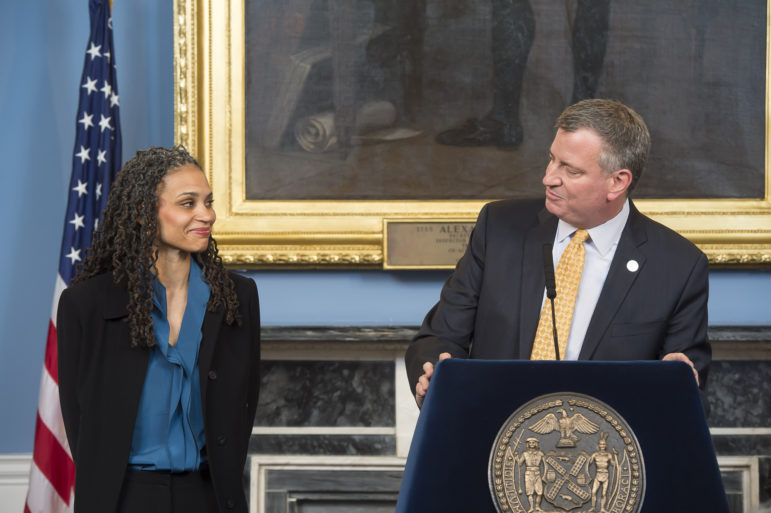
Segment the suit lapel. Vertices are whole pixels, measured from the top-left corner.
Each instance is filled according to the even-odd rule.
[[[220,306],[215,312],[207,311],[204,317],[202,329],[202,337],[199,349],[199,373],[203,413],[205,418],[207,407],[206,397],[208,386],[208,374],[212,364],[215,349],[219,332],[223,323],[224,313],[224,307]]]
[[[545,286],[545,278],[543,268],[542,246],[547,243],[553,243],[556,231],[558,219],[544,209],[539,215],[539,223],[527,232],[524,245],[522,282],[520,304],[519,359],[529,359],[539,320]]]
[[[121,446],[114,449],[128,460],[133,431],[149,362],[149,350],[131,346],[130,326],[127,322],[129,296],[125,284],[115,284],[110,276],[105,291],[102,295],[104,299],[103,316],[105,320],[112,321],[106,325],[109,332],[105,333],[106,344],[103,363],[111,369],[108,388],[114,392],[113,402],[114,408],[107,414],[115,440],[121,441]]]
[[[591,359],[600,341],[604,336],[610,323],[645,264],[646,259],[639,247],[647,241],[647,235],[643,223],[643,217],[630,201],[630,212],[626,227],[623,231],[602,290],[586,333],[579,356],[581,360]],[[632,260],[636,261],[640,268],[634,273],[627,269],[627,263]]]
[[[129,296],[124,282],[117,284],[114,283],[112,274],[105,277],[104,293],[103,314],[103,319],[117,319],[128,316],[128,308]]]

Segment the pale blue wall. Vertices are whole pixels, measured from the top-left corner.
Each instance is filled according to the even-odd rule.
[[[88,29],[87,0],[46,0],[38,2],[0,1],[0,150],[3,184],[0,217],[4,225],[6,242],[0,254],[0,453],[31,452],[38,390],[55,276],[71,162],[78,88]],[[447,272],[311,271],[250,272],[259,284],[264,325],[417,325],[436,299]],[[115,0],[114,24],[125,160],[138,149],[153,145],[171,145],[173,136],[172,15],[170,3],[147,0]],[[771,311],[767,298],[771,285],[771,270],[745,271],[718,270],[711,273],[710,317],[713,325],[771,325]]]
[[[438,299],[440,288],[449,273],[438,271],[417,273],[370,271],[351,272],[337,271],[287,271],[283,272],[250,272],[258,283],[261,299],[261,309],[264,325],[419,325],[427,311]],[[726,270],[713,270],[710,274],[710,300],[709,305],[710,325],[771,325],[771,309],[768,298],[771,287],[771,270],[738,271]]]
[[[64,219],[66,192],[70,177],[80,79],[89,31],[88,0],[44,0],[28,2],[0,0],[0,150],[3,188],[1,192],[0,215],[5,231],[5,243],[0,251],[0,440],[0,453],[31,452],[38,391]],[[149,145],[171,145],[173,140],[172,2],[151,0],[117,0],[115,4],[114,29],[123,133],[124,158]]]

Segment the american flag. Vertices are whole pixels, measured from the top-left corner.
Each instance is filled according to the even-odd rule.
[[[121,164],[121,140],[119,130],[119,102],[109,0],[89,0],[90,32],[81,79],[72,170],[60,257],[59,267],[48,330],[45,358],[40,387],[33,456],[25,513],[53,513],[73,511],[75,470],[63,424],[58,392],[56,312],[60,295],[75,276],[76,265],[83,260],[85,250],[90,246],[92,234],[98,225],[100,215],[105,206],[109,188]]]

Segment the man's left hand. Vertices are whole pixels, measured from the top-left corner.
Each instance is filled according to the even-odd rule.
[[[692,361],[683,353],[676,352],[667,354],[662,358],[662,361],[681,361],[687,363],[691,367],[694,374],[697,386],[699,386],[699,380],[698,373]]]

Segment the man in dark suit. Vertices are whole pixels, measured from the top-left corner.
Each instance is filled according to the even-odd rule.
[[[560,359],[605,360],[680,360],[692,366],[697,381],[703,383],[711,357],[707,336],[708,264],[705,254],[680,235],[641,214],[628,197],[641,175],[650,147],[650,135],[641,116],[617,101],[588,99],[567,108],[558,119],[544,179],[545,201],[495,201],[482,209],[464,255],[442,289],[440,301],[431,309],[405,354],[408,376],[419,406],[423,402],[436,361],[450,357],[492,359],[530,359],[545,297],[544,244],[553,244],[552,258],[555,266],[577,230],[588,231],[583,267],[571,321],[561,340]],[[566,293],[557,286],[557,296]]]

